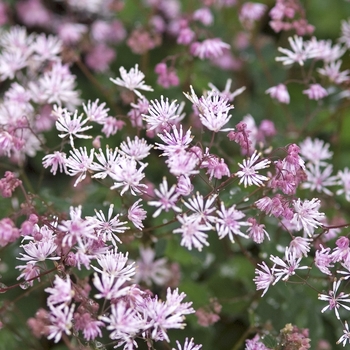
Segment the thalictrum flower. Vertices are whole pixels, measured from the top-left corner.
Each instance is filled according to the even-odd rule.
[[[134,92],[138,97],[142,98],[142,94],[137,90],[152,91],[154,90],[149,86],[144,83],[144,79],[145,75],[138,69],[138,64],[136,64],[134,68],[131,68],[129,72],[126,71],[124,67],[120,67],[119,72],[120,70],[121,79],[119,78],[114,79],[110,78],[111,81],[117,85],[124,87]]]
[[[240,178],[239,184],[243,183],[245,187],[253,185],[262,186],[264,181],[268,181],[270,179],[263,175],[258,174],[258,170],[266,168],[271,164],[270,160],[266,159],[259,161],[260,154],[255,151],[251,157],[243,160],[243,164],[238,163],[241,170],[236,173],[236,176]]]

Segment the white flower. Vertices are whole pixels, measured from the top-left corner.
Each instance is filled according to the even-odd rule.
[[[134,92],[138,97],[142,98],[142,94],[137,90],[153,91],[153,90],[150,86],[146,85],[145,86],[144,80],[143,82],[145,76],[138,68],[138,63],[137,65],[136,63],[135,68],[131,68],[129,72],[126,71],[124,67],[120,67],[119,72],[120,70],[121,79],[119,78],[114,79],[110,78],[111,81],[117,85],[122,86]]]

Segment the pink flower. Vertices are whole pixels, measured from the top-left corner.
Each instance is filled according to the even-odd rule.
[[[73,324],[72,322],[75,305],[73,304],[70,308],[66,305],[63,307],[50,307],[50,321],[51,325],[49,327],[49,334],[47,338],[50,339],[54,338],[54,342],[57,343],[61,338],[63,333],[70,335]]]
[[[279,85],[272,87],[266,90],[267,95],[268,94],[270,94],[271,97],[276,99],[277,100],[281,103],[289,104],[290,100],[290,97],[287,89],[285,85],[283,84],[279,84]]]
[[[258,161],[260,155],[255,151],[251,157],[247,159],[243,159],[243,164],[237,163],[241,169],[235,175],[240,179],[239,184],[244,183],[244,187],[251,186],[251,185],[262,186],[264,181],[268,181],[268,178],[266,176],[258,174],[258,172],[256,171],[266,168],[271,164],[270,160],[266,159]]]
[[[334,309],[335,313],[336,316],[339,321],[340,318],[339,311],[340,307],[342,307],[349,311],[350,311],[350,306],[349,306],[343,303],[349,303],[350,301],[350,294],[346,294],[343,292],[341,292],[337,295],[342,279],[336,280],[338,279],[334,279],[333,284],[333,289],[328,292],[328,295],[324,294],[320,294],[318,295],[318,299],[324,301],[328,301],[329,304],[321,310],[322,313],[326,311],[327,309],[331,310]]]
[[[142,201],[142,199],[138,199],[129,209],[128,212],[128,219],[140,230],[142,230],[144,226],[142,222],[147,216],[147,212],[141,207],[143,206],[138,204]]]
[[[256,220],[253,218],[249,218],[246,223],[250,225],[248,228],[246,232],[250,235],[249,236],[255,243],[260,244],[264,241],[265,237],[265,236],[270,240],[269,234],[268,233],[265,229],[265,225],[263,224],[258,224]]]
[[[314,100],[318,100],[323,98],[328,95],[328,93],[321,85],[317,84],[311,84],[307,90],[303,90],[303,94],[307,95],[309,99]]]
[[[256,285],[256,289],[259,290],[264,289],[262,296],[263,297],[268,290],[271,284],[272,285],[275,280],[274,272],[274,268],[273,267],[271,271],[264,261],[262,264],[257,264],[260,269],[256,268],[255,271],[256,277],[252,280],[254,281]]]
[[[203,60],[204,59],[214,59],[219,57],[223,55],[224,49],[227,49],[231,48],[229,44],[225,43],[219,38],[214,38],[212,39],[207,39],[201,42],[195,42],[191,44],[190,51],[193,56],[198,57]]]
[[[181,243],[180,244],[190,250],[194,247],[201,251],[204,245],[209,246],[207,239],[208,235],[203,231],[208,231],[212,229],[211,227],[207,225],[201,224],[201,216],[188,216],[185,214],[182,216],[177,216],[177,219],[181,225],[181,228],[178,228],[173,231],[174,234],[178,234],[178,233],[182,235]]]
[[[195,340],[192,338],[189,340],[187,337],[185,340],[184,346],[182,347],[179,341],[176,341],[177,347],[177,349],[173,348],[172,350],[200,350],[202,347],[202,345],[195,345],[193,341]]]
[[[245,215],[244,213],[236,209],[235,204],[228,208],[226,208],[224,202],[221,202],[220,209],[216,211],[218,216],[215,221],[216,221],[216,229],[218,233],[219,239],[221,239],[228,235],[231,242],[234,243],[234,235],[238,235],[247,238],[247,237],[241,230],[241,226],[249,226],[249,223],[241,220]]]
[[[156,259],[156,253],[152,248],[148,247],[144,247],[140,246],[140,259],[137,260],[136,263],[137,268],[134,282],[137,283],[144,282],[148,287],[152,286],[152,283],[155,283],[156,285],[163,286],[170,280],[172,276],[170,268],[167,265],[167,259],[165,258]]]
[[[65,280],[60,277],[57,275],[55,275],[54,286],[53,288],[47,288],[46,287],[45,292],[52,294],[48,297],[47,302],[49,306],[56,305],[56,308],[57,307],[65,305],[69,305],[75,293],[73,287],[72,289],[71,281],[69,275],[67,275]]]
[[[111,81],[115,84],[126,88],[134,92],[137,96],[141,98],[142,94],[137,90],[153,91],[153,89],[149,86],[144,83],[144,79],[145,75],[138,69],[138,65],[136,64],[134,68],[131,68],[129,72],[126,71],[124,67],[120,67],[119,71],[120,71],[121,78],[118,78],[114,79],[110,78]]]
[[[45,169],[46,168],[51,167],[50,172],[54,175],[56,175],[58,168],[61,173],[63,172],[67,174],[66,161],[66,154],[62,152],[56,151],[52,154],[49,154],[45,156],[44,157],[42,163]]]
[[[157,217],[162,211],[169,212],[169,210],[173,210],[175,212],[179,212],[183,211],[175,204],[178,202],[179,196],[176,192],[176,185],[174,185],[168,190],[168,185],[166,177],[163,177],[163,181],[160,185],[159,190],[155,189],[154,193],[160,200],[153,200],[148,202],[148,205],[158,207],[158,209],[154,212],[153,217]]]
[[[322,226],[321,220],[324,218],[325,214],[318,211],[321,205],[319,199],[315,198],[311,200],[305,200],[303,201],[299,198],[293,203],[294,207],[294,215],[291,221],[292,224],[296,224],[297,230],[303,228],[305,233],[311,237],[313,234],[316,227]]]
[[[303,38],[299,36],[295,35],[293,38],[291,37],[288,38],[292,50],[290,50],[283,48],[279,47],[278,50],[287,56],[277,57],[276,56],[276,61],[281,61],[285,65],[290,65],[294,63],[298,63],[301,66],[303,66],[305,61],[309,58],[310,58],[310,48],[307,47],[303,41]]]

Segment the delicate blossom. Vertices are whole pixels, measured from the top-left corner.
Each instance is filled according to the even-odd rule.
[[[249,223],[241,220],[245,215],[244,213],[236,209],[235,204],[228,208],[226,208],[224,202],[221,202],[220,209],[216,211],[218,216],[216,220],[216,229],[218,233],[219,238],[221,239],[228,235],[231,242],[234,242],[234,235],[239,235],[246,238],[248,237],[241,231],[241,226],[249,226]]]
[[[251,157],[243,160],[243,164],[238,163],[241,170],[236,173],[236,176],[240,178],[239,184],[243,183],[245,187],[253,185],[259,186],[263,186],[263,182],[269,180],[268,177],[259,174],[257,171],[261,169],[267,168],[270,164],[270,160],[266,159],[259,161],[260,154],[255,151]]]
[[[169,212],[169,210],[173,210],[173,211],[178,213],[182,211],[176,204],[179,198],[179,194],[176,191],[176,185],[174,185],[169,189],[168,183],[166,178],[164,176],[163,181],[160,185],[159,190],[157,189],[154,190],[155,195],[158,197],[158,200],[153,200],[148,202],[148,205],[158,207],[157,210],[153,213],[153,217],[157,217],[162,211]]]
[[[345,294],[344,292],[340,292],[338,295],[338,290],[342,281],[342,279],[336,280],[338,279],[334,279],[333,284],[333,289],[328,292],[328,296],[327,294],[320,294],[318,295],[318,299],[323,301],[327,301],[329,304],[321,310],[322,313],[326,311],[327,309],[331,310],[334,309],[337,319],[340,319],[339,311],[340,307],[342,307],[347,310],[350,311],[350,306],[349,306],[343,303],[349,303],[350,301],[350,294]]]
[[[329,149],[330,146],[329,143],[325,143],[324,141],[317,138],[313,139],[307,137],[304,141],[300,143],[300,153],[303,158],[307,161],[316,164],[327,165],[326,160],[330,160],[333,154]]]
[[[266,90],[266,93],[270,95],[271,97],[275,99],[281,103],[289,104],[290,100],[290,96],[286,87],[284,84],[279,84],[276,86],[270,87],[270,88]]]
[[[181,227],[174,230],[173,233],[176,234],[178,233],[182,235],[181,243],[180,244],[190,250],[194,247],[201,251],[204,245],[208,246],[209,244],[207,240],[208,235],[203,231],[208,231],[212,229],[209,225],[201,224],[201,216],[188,216],[185,214],[182,216],[177,216],[177,220],[181,223]]]
[[[200,350],[202,347],[202,345],[195,345],[193,341],[195,340],[192,337],[190,340],[187,338],[186,337],[185,342],[183,348],[179,341],[176,341],[177,347],[177,349],[173,348],[172,350]]]
[[[120,71],[121,78],[118,78],[114,79],[110,78],[111,81],[117,85],[124,87],[134,92],[138,97],[142,98],[142,94],[137,90],[152,91],[154,90],[149,86],[144,83],[144,79],[145,75],[138,69],[138,64],[136,64],[134,68],[131,68],[129,72],[126,71],[124,67],[120,67],[119,71]]]
[[[65,280],[60,277],[56,274],[54,282],[54,287],[52,288],[47,288],[46,287],[45,292],[49,293],[50,295],[47,300],[48,305],[54,305],[59,306],[56,304],[62,305],[64,304],[69,305],[75,293],[73,288],[72,290],[71,280],[68,274]]]
[[[263,289],[264,290],[262,295],[263,297],[268,290],[270,286],[274,283],[275,279],[274,272],[274,268],[272,268],[272,270],[267,266],[265,262],[260,263],[262,264],[257,264],[260,269],[256,268],[255,271],[256,277],[252,280],[254,281],[256,285],[256,289],[259,290]]]
[[[147,212],[142,208],[142,204],[138,204],[143,200],[141,199],[139,199],[129,208],[128,213],[128,218],[134,225],[136,227],[140,230],[142,230],[144,226],[142,222],[147,216]]]
[[[155,252],[152,248],[148,247],[144,247],[140,246],[140,258],[136,262],[136,274],[134,280],[135,284],[136,283],[144,282],[149,288],[154,283],[160,286],[164,286],[164,284],[170,280],[171,276],[171,272],[167,264],[167,258],[162,258],[156,259]]]
[[[303,89],[303,94],[307,95],[309,99],[314,100],[318,100],[323,98],[327,96],[328,94],[327,90],[322,87],[321,85],[317,84],[311,84],[308,89],[304,90]]]
[[[71,146],[74,148],[74,138],[80,138],[87,139],[93,137],[91,136],[82,134],[83,132],[92,128],[92,126],[84,126],[88,121],[88,119],[83,120],[83,116],[82,114],[78,116],[78,111],[76,110],[73,115],[65,109],[56,106],[55,105],[56,109],[54,109],[53,115],[57,117],[56,126],[57,130],[63,133],[57,135],[62,138],[69,136]]]
[[[308,266],[299,266],[302,258],[296,256],[296,251],[288,247],[285,250],[285,259],[283,260],[279,257],[271,255],[270,259],[274,264],[274,275],[276,278],[272,284],[275,284],[281,279],[286,282],[289,278],[289,277],[294,275],[298,269],[308,269]]]
[[[350,345],[350,333],[349,326],[347,321],[345,321],[344,324],[343,334],[339,339],[337,342],[337,344],[338,344],[342,343],[344,348],[347,343],[349,343]]]
[[[350,173],[348,168],[344,168],[344,170],[343,171],[339,171],[337,175],[339,179],[339,180],[338,184],[342,187],[339,189],[338,189],[336,193],[337,195],[344,194],[347,201],[350,202]]]
[[[206,39],[201,42],[195,42],[191,44],[190,51],[193,56],[198,57],[202,60],[207,59],[214,59],[219,57],[223,55],[225,49],[229,49],[230,45],[226,43],[225,43],[219,38],[213,38],[211,39]]]
[[[130,190],[131,194],[135,196],[141,193],[147,189],[147,185],[139,183],[145,176],[143,170],[148,164],[142,164],[138,169],[136,160],[124,157],[114,166],[113,173],[110,175],[115,182],[111,189],[114,189],[122,187],[120,194],[123,195],[126,191]]]
[[[316,227],[322,226],[321,220],[324,218],[325,214],[318,211],[321,205],[319,199],[315,198],[311,200],[306,200],[302,201],[299,197],[293,204],[294,206],[294,216],[290,223],[296,224],[297,230],[303,229],[306,234],[311,237],[313,234]]]
[[[50,319],[49,332],[48,339],[53,339],[56,344],[61,338],[63,333],[70,335],[71,333],[71,329],[73,325],[73,314],[75,306],[73,303],[70,308],[66,305],[63,307],[52,307],[50,310]]]
[[[278,50],[286,56],[276,57],[276,61],[281,61],[285,65],[289,65],[295,63],[299,63],[300,66],[303,66],[305,61],[309,58],[309,54],[308,50],[303,41],[303,38],[295,35],[293,38],[291,37],[288,38],[292,50],[287,49],[279,47]]]

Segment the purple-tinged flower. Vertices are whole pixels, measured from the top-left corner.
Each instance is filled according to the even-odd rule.
[[[43,159],[42,163],[45,169],[46,168],[51,167],[50,172],[54,175],[56,175],[58,168],[61,173],[63,172],[67,174],[66,163],[66,154],[63,152],[56,151],[52,154],[49,154],[43,157]]]
[[[326,143],[322,140],[316,138],[312,140],[309,136],[304,141],[300,143],[300,153],[304,159],[311,163],[325,166],[328,163],[324,161],[332,158],[333,152],[329,151],[329,143]]]
[[[200,160],[195,152],[182,150],[182,151],[175,153],[171,153],[168,158],[166,162],[169,168],[170,173],[177,177],[183,175],[188,176],[199,173],[199,169],[196,169],[200,162]]]
[[[251,29],[253,25],[254,21],[256,21],[260,20],[266,11],[267,9],[267,5],[259,3],[254,3],[249,1],[244,3],[240,9],[239,16],[239,18],[240,22],[246,25],[248,29]]]
[[[289,277],[295,275],[295,271],[301,269],[308,269],[308,266],[300,266],[301,257],[297,258],[295,250],[285,247],[285,257],[283,261],[280,257],[276,257],[272,255],[270,256],[270,260],[275,264],[273,270],[276,278],[272,285],[277,283],[281,278],[283,282],[284,281],[288,281]]]
[[[70,176],[74,176],[79,175],[74,184],[74,188],[80,182],[86,178],[86,174],[91,168],[93,161],[94,153],[94,149],[90,149],[90,155],[88,155],[86,147],[77,149],[75,148],[72,150],[70,150],[70,155],[66,162],[67,171]]]
[[[62,50],[63,46],[61,41],[58,37],[51,35],[48,36],[44,34],[41,34],[36,36],[35,40],[32,46],[33,50],[34,50],[33,59],[41,63],[47,61],[54,61],[58,59],[58,57]]]
[[[258,224],[256,220],[253,218],[248,218],[247,223],[250,225],[247,230],[248,235],[255,243],[260,244],[264,241],[265,237],[265,236],[270,240],[269,234],[268,233],[265,229],[265,225],[263,224]]]
[[[135,270],[134,263],[127,264],[128,260],[128,253],[124,254],[122,253],[118,253],[116,247],[115,249],[99,256],[97,259],[98,264],[100,265],[101,269],[94,266],[91,267],[96,271],[102,274],[106,274],[112,277],[118,278],[126,280],[130,280],[135,274]]]
[[[189,340],[186,336],[185,342],[183,348],[179,341],[176,341],[177,347],[177,349],[173,348],[172,350],[200,350],[202,347],[202,345],[195,345],[193,341],[195,340],[192,338]]]
[[[295,256],[296,258],[307,257],[310,250],[310,243],[312,240],[308,238],[300,237],[294,237],[292,241],[290,242],[289,247],[290,251],[295,254]]]
[[[193,137],[191,134],[191,129],[188,130],[184,136],[182,125],[180,123],[180,130],[177,129],[176,125],[173,125],[171,131],[164,130],[163,132],[158,134],[158,136],[165,144],[154,143],[158,146],[154,147],[163,151],[162,155],[166,156],[186,150],[192,141]]]
[[[304,188],[309,189],[312,191],[316,191],[320,193],[322,192],[329,196],[333,196],[333,192],[326,187],[333,186],[337,184],[337,176],[331,176],[334,167],[330,164],[321,171],[319,163],[313,164],[311,163],[306,165],[305,172],[307,176],[307,180],[302,183],[301,187]]]
[[[52,113],[57,119],[56,123],[56,127],[58,131],[63,132],[57,136],[61,138],[66,138],[64,137],[69,136],[71,147],[74,148],[74,138],[88,139],[93,137],[88,135],[83,135],[82,133],[92,128],[92,126],[84,126],[89,120],[87,119],[83,120],[83,113],[79,117],[77,109],[73,115],[65,109],[55,105]]]
[[[336,343],[337,344],[343,343],[343,346],[344,348],[347,342],[350,344],[350,333],[349,326],[346,320],[344,323],[344,325],[343,334]]]
[[[194,21],[195,20],[201,22],[202,24],[206,26],[210,26],[213,23],[214,19],[213,15],[209,8],[205,7],[195,10],[192,17]]]
[[[138,64],[136,64],[134,68],[131,68],[129,72],[126,71],[124,67],[120,67],[119,72],[120,70],[121,79],[119,78],[114,79],[110,78],[111,81],[115,84],[126,88],[134,92],[138,97],[142,98],[142,94],[137,90],[152,91],[154,90],[149,86],[144,83],[144,79],[145,75],[138,69]]]
[[[120,193],[122,196],[126,191],[130,190],[131,194],[135,196],[141,193],[147,189],[147,185],[139,183],[145,177],[144,170],[148,164],[146,163],[142,164],[137,170],[137,164],[136,160],[124,157],[114,166],[113,172],[110,175],[113,180],[115,181],[113,186],[110,188],[113,189],[123,187]]]
[[[146,315],[148,316],[147,322],[151,329],[151,338],[156,341],[163,340],[170,341],[166,331],[169,329],[183,329],[185,325],[184,320],[184,315],[194,313],[191,302],[187,303],[182,303],[182,301],[186,296],[184,293],[178,294],[178,289],[176,289],[172,292],[168,287],[166,300],[165,302],[161,301],[156,297],[148,300],[146,305],[144,306]]]
[[[318,299],[323,301],[327,301],[329,304],[321,310],[322,313],[326,311],[327,309],[331,310],[334,309],[337,319],[340,319],[339,311],[340,307],[342,307],[349,311],[350,311],[350,306],[349,306],[343,303],[349,303],[350,301],[350,294],[346,294],[343,292],[341,292],[337,295],[339,287],[342,281],[342,278],[337,281],[336,277],[333,282],[333,289],[328,292],[328,295],[324,294],[320,294],[318,295]]]
[[[50,256],[56,251],[57,247],[53,240],[49,240],[45,241],[35,242],[32,241],[25,245],[20,246],[24,249],[26,254],[18,253],[23,257],[16,258],[23,261],[27,261],[34,264],[38,262],[42,262],[48,259],[51,260],[59,260],[62,258],[58,256]]]
[[[209,149],[207,147],[205,154],[203,154],[203,158],[201,163],[200,168],[206,168],[207,170],[206,174],[209,175],[209,180],[212,180],[213,177],[217,179],[221,179],[224,176],[230,176],[231,174],[229,169],[223,158],[220,158],[216,156],[209,153]]]
[[[80,330],[83,331],[84,339],[88,341],[93,340],[97,337],[97,336],[102,337],[102,332],[100,328],[100,327],[105,326],[103,322],[92,318],[90,314],[87,312],[83,314],[76,312],[74,315],[74,329],[78,331]]]
[[[315,264],[318,269],[323,273],[328,275],[332,275],[331,271],[329,269],[330,267],[334,267],[335,266],[331,264],[333,260],[331,254],[331,249],[329,248],[324,248],[320,243],[319,249],[316,250],[315,255]]]
[[[215,132],[224,131],[228,131],[228,129],[222,129],[223,126],[228,123],[232,116],[228,114],[230,110],[233,109],[233,106],[228,104],[228,100],[215,92],[210,91],[207,96],[202,96],[199,100],[198,104],[195,104],[199,111],[199,117],[201,122],[204,126],[210,130]]]
[[[182,211],[176,204],[179,198],[179,194],[176,191],[176,185],[174,185],[169,189],[166,177],[163,177],[163,181],[160,185],[159,190],[157,189],[154,190],[155,195],[160,199],[154,200],[148,202],[148,205],[158,207],[158,209],[154,212],[153,217],[157,217],[162,211],[169,212],[170,209],[178,213]]]
[[[54,286],[53,288],[47,288],[46,287],[45,292],[52,294],[48,297],[47,302],[48,305],[51,309],[51,306],[55,305],[55,307],[60,307],[64,305],[69,305],[75,293],[71,283],[70,277],[71,276],[67,275],[65,280],[60,277],[57,275],[55,275]]]
[[[208,39],[201,41],[203,42],[196,42],[192,43],[190,48],[190,52],[194,57],[198,57],[202,60],[207,59],[214,59],[219,57],[222,56],[225,49],[230,49],[230,45],[226,43],[225,43],[219,38],[210,38],[212,39]]]
[[[190,177],[186,175],[182,175],[178,176],[178,182],[176,186],[176,191],[179,195],[183,196],[187,196],[191,194],[194,188],[194,187],[192,184]]]
[[[146,122],[149,130],[158,130],[162,131],[165,130],[169,130],[171,126],[182,119],[180,110],[182,109],[180,105],[176,103],[176,99],[170,103],[168,98],[164,99],[162,94],[160,102],[157,100],[151,100],[151,105],[148,110],[148,114],[142,114],[143,118]]]
[[[276,86],[274,86],[266,90],[266,93],[270,95],[271,97],[275,99],[281,103],[289,104],[290,100],[290,96],[286,87],[284,84],[279,84]]]
[[[57,227],[60,231],[65,233],[62,241],[62,245],[72,247],[77,242],[83,248],[83,238],[86,238],[94,240],[98,238],[95,231],[96,224],[90,220],[85,219],[81,218],[82,210],[82,206],[76,207],[70,207],[70,220],[63,220]]]
[[[276,57],[276,61],[281,61],[285,65],[290,65],[294,63],[298,63],[301,66],[303,66],[305,61],[309,58],[309,52],[308,48],[303,41],[303,37],[295,35],[293,38],[291,37],[288,38],[292,50],[290,50],[283,48],[279,47],[278,50],[282,53],[286,55],[287,56]]]
[[[234,235],[239,235],[247,239],[247,236],[241,230],[241,226],[249,226],[250,224],[245,221],[240,221],[246,215],[244,213],[236,209],[235,204],[228,208],[226,208],[224,202],[221,202],[220,209],[216,211],[218,216],[215,220],[216,224],[216,230],[220,239],[221,239],[228,235],[231,242],[234,243]]]
[[[152,248],[148,247],[144,247],[140,246],[140,258],[136,262],[136,274],[133,282],[137,283],[144,282],[148,287],[152,286],[152,283],[155,283],[156,285],[163,286],[171,279],[172,275],[170,268],[167,265],[167,259],[165,258],[155,259],[155,252]]]
[[[139,332],[147,327],[146,323],[140,316],[134,308],[130,307],[122,300],[111,304],[111,313],[107,316],[103,315],[99,317],[100,320],[108,324],[106,328],[110,331],[109,337],[114,340],[121,340],[118,344],[129,343],[133,343],[133,338],[135,338]],[[132,349],[135,347],[126,347],[126,349]]]
[[[221,91],[215,86],[211,83],[208,84],[212,91],[217,94],[221,96],[223,98],[229,101],[234,101],[235,97],[239,95],[245,91],[246,89],[246,87],[244,86],[232,92],[230,92],[231,85],[232,83],[232,79],[228,79],[225,85],[225,89],[222,91]]]
[[[85,219],[90,219],[94,222],[96,231],[99,238],[101,235],[104,242],[111,241],[116,247],[117,243],[122,243],[118,236],[114,233],[123,233],[130,227],[124,226],[127,222],[126,221],[122,222],[118,219],[120,214],[118,214],[112,217],[113,214],[114,204],[110,204],[109,210],[108,211],[108,215],[107,220],[102,210],[98,211],[95,208],[96,217],[88,217]]]
[[[105,121],[108,116],[109,108],[105,108],[106,104],[105,102],[99,104],[99,99],[97,99],[93,102],[92,103],[89,99],[87,106],[84,102],[83,105],[83,109],[89,121],[93,121],[99,124],[103,125]]]
[[[349,75],[350,71],[349,69],[342,71],[340,71],[340,69],[342,62],[341,60],[337,60],[339,61],[334,61],[327,64],[322,68],[317,69],[318,73],[322,75],[327,77],[330,81],[335,83],[336,84],[341,84],[345,82],[348,82],[350,78]]]
[[[112,275],[106,273],[102,273],[100,278],[97,273],[94,273],[93,283],[96,288],[100,293],[96,294],[95,297],[97,300],[103,298],[108,300],[115,299],[122,297],[128,294],[130,287],[122,287],[126,280],[123,278],[117,278]]]
[[[106,156],[103,152],[102,149],[99,149],[99,153],[94,153],[99,163],[93,162],[90,166],[90,170],[94,171],[98,171],[91,177],[95,178],[99,178],[103,179],[113,174],[114,170],[113,170],[119,162],[121,158],[121,157],[118,153],[118,148],[112,149],[110,149],[107,145],[106,150]]]
[[[17,280],[19,280],[23,277],[25,281],[32,280],[28,282],[30,286],[33,286],[34,279],[37,278],[38,281],[40,281],[40,277],[41,271],[40,267],[38,266],[34,263],[29,263],[29,262],[25,265],[19,265],[15,267],[17,269],[22,271],[20,275],[17,278]]]
[[[57,30],[57,34],[62,41],[67,45],[73,45],[79,42],[81,39],[84,33],[86,33],[88,29],[87,26],[79,23],[73,23],[68,22],[64,23],[60,23],[58,26]]]
[[[197,191],[196,195],[186,201],[183,202],[186,207],[191,210],[194,214],[191,215],[192,218],[199,218],[201,223],[202,222],[210,226],[210,223],[214,223],[216,220],[216,216],[211,215],[215,210],[214,203],[218,195],[210,195],[205,202],[204,197]]]
[[[9,243],[16,241],[20,236],[20,232],[13,222],[10,218],[4,218],[0,220],[0,247],[4,247],[5,246]]]
[[[297,230],[301,230],[303,228],[305,233],[312,238],[315,228],[322,226],[321,220],[325,217],[325,213],[320,213],[319,209],[321,205],[319,199],[315,198],[311,200],[305,200],[303,201],[299,198],[293,202],[294,210],[294,215],[291,223],[296,225]]]
[[[263,182],[269,180],[269,178],[265,176],[258,174],[257,170],[263,169],[268,167],[271,163],[269,159],[265,159],[258,161],[260,154],[255,151],[250,158],[243,160],[243,164],[237,163],[241,169],[235,175],[240,178],[239,184],[243,183],[245,187],[253,185],[259,186],[263,186]]]
[[[256,289],[259,290],[264,289],[262,296],[263,297],[268,290],[270,286],[274,283],[275,279],[274,272],[274,266],[271,271],[264,261],[262,264],[257,264],[260,269],[260,270],[256,267],[255,272],[256,277],[252,280],[254,281],[256,285]]]
[[[138,204],[143,200],[139,199],[129,208],[128,213],[128,218],[134,225],[134,226],[140,230],[142,230],[144,226],[142,222],[147,216],[147,211],[142,208],[142,204]]]
[[[75,89],[76,81],[76,77],[70,73],[68,65],[63,65],[61,61],[58,61],[53,64],[52,69],[46,72],[35,82],[30,82],[29,87],[32,93],[34,102],[41,103],[45,103],[61,105],[63,104],[67,106],[68,110],[72,110],[81,103],[78,92]]]
[[[56,344],[61,338],[63,333],[70,335],[71,333],[71,329],[73,325],[72,318],[73,320],[73,314],[75,306],[73,303],[70,308],[66,305],[63,307],[60,306],[56,307],[50,306],[50,323],[52,323],[48,326],[49,332],[48,339],[53,339]]]
[[[270,350],[260,341],[260,337],[259,334],[256,334],[253,339],[248,339],[247,338],[245,346],[246,344],[245,350]]]
[[[318,100],[328,96],[328,94],[327,90],[323,88],[320,84],[310,84],[309,87],[309,89],[303,90],[303,94],[307,95],[309,99],[314,100]]]
[[[119,153],[124,156],[129,157],[132,159],[134,159],[139,162],[150,154],[150,150],[153,146],[154,145],[149,145],[145,139],[140,139],[136,135],[133,141],[128,136],[127,138],[127,142],[125,142],[125,141],[120,144],[120,148]]]
[[[348,168],[346,166],[343,171],[339,171],[337,175],[339,179],[339,183],[337,183],[343,187],[339,189],[340,190],[337,190],[336,194],[339,195],[344,193],[347,201],[350,202],[350,173]]]
[[[331,255],[333,263],[334,262],[340,262],[338,261],[350,262],[350,245],[349,247],[350,240],[348,237],[342,236],[336,240],[336,246],[333,251]]]
[[[187,216],[185,213],[183,216],[178,215],[177,219],[181,225],[181,228],[178,228],[173,231],[174,234],[178,234],[178,233],[182,235],[181,243],[180,244],[190,250],[194,247],[201,251],[204,245],[209,246],[207,239],[208,235],[202,231],[208,231],[212,229],[211,227],[206,224],[201,224],[201,217],[196,215]]]

